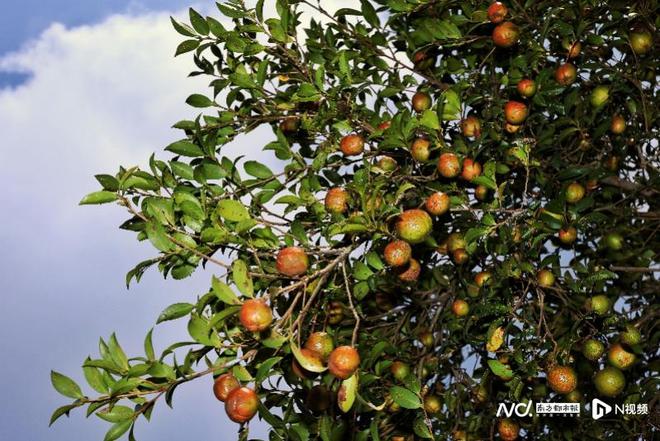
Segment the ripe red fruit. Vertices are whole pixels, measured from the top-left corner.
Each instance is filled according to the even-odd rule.
[[[492,36],[493,41],[496,46],[506,48],[513,46],[518,41],[519,37],[519,30],[517,26],[511,22],[504,22],[496,27],[493,31]]]
[[[516,125],[520,125],[524,122],[528,115],[528,110],[527,106],[523,103],[516,101],[510,100],[505,104],[504,109],[504,113],[506,121],[510,124]]]
[[[419,263],[415,258],[411,258],[408,263],[408,267],[401,267],[398,273],[398,277],[400,281],[407,282],[414,282],[418,279],[421,272],[421,267]]]
[[[361,154],[364,150],[364,139],[361,135],[355,134],[351,134],[343,137],[340,142],[340,149],[345,156],[355,156]]]
[[[446,193],[442,192],[435,192],[426,199],[425,203],[425,207],[428,212],[433,215],[438,216],[442,215],[447,212],[450,206],[450,198]]]
[[[412,98],[412,107],[417,113],[421,113],[431,108],[432,103],[430,95],[424,92],[419,91],[415,93]]]
[[[414,244],[423,242],[432,230],[433,223],[431,218],[426,211],[419,209],[409,209],[400,214],[396,226],[396,230],[399,237],[408,242]]]
[[[484,286],[492,277],[492,274],[488,271],[484,271],[477,273],[474,278],[474,281],[477,286],[480,287]]]
[[[337,378],[342,379],[347,379],[356,371],[360,363],[360,359],[359,354],[356,349],[350,346],[340,346],[333,350],[328,359],[328,368],[330,373]]]
[[[556,393],[565,395],[576,389],[577,383],[577,374],[570,366],[560,366],[558,365],[553,367],[548,371],[547,376],[548,384]]]
[[[452,259],[455,264],[459,265],[463,264],[467,262],[469,258],[469,256],[466,250],[461,248],[452,252]]]
[[[396,240],[387,244],[384,250],[384,257],[387,264],[391,266],[396,267],[402,266],[408,263],[411,257],[412,249],[408,242],[401,240]]]
[[[382,131],[389,129],[391,126],[391,122],[390,120],[386,120],[382,122],[376,127],[380,130],[384,130]]]
[[[613,134],[620,134],[624,132],[626,128],[626,122],[624,118],[620,115],[614,115],[612,118],[610,129]]]
[[[419,162],[423,162],[427,161],[430,155],[430,150],[429,152],[430,143],[428,139],[422,138],[416,138],[411,145],[411,155],[415,160]]]
[[[573,243],[577,238],[577,232],[576,227],[570,226],[560,230],[558,234],[559,240],[564,244],[569,245]]]
[[[506,132],[512,134],[518,132],[522,126],[520,125],[516,125],[506,122],[504,126]]]
[[[243,304],[240,311],[239,318],[241,323],[248,331],[255,332],[263,331],[269,327],[273,320],[272,312],[269,306],[261,299],[248,299]]]
[[[340,187],[335,187],[328,190],[325,199],[325,206],[327,210],[332,213],[343,213],[347,211],[348,207],[348,200],[349,196],[346,190]]]
[[[220,401],[224,402],[232,391],[240,387],[240,383],[233,374],[229,373],[225,373],[225,374],[218,376],[214,382],[213,389],[214,394],[216,398]]]
[[[303,249],[298,247],[287,247],[280,250],[276,259],[276,269],[282,274],[291,277],[297,276],[303,274],[307,271],[309,264],[309,260],[307,255]]]
[[[460,299],[457,299],[453,302],[452,307],[452,311],[455,316],[460,317],[466,316],[469,312],[469,304],[464,300]]]
[[[508,12],[507,7],[502,3],[498,1],[494,1],[489,7],[487,11],[487,15],[491,23],[498,24],[502,22],[506,16]]]
[[[610,348],[608,352],[608,360],[611,365],[621,370],[625,370],[631,367],[635,363],[636,359],[636,355],[632,352],[630,352],[623,347],[620,343],[614,343]]]
[[[481,125],[480,120],[476,117],[471,115],[467,117],[461,121],[461,127],[463,135],[467,137],[473,138],[477,138],[481,136]]]
[[[498,431],[500,438],[504,441],[514,441],[518,439],[520,428],[519,424],[512,420],[507,418],[505,418],[498,421]]]
[[[533,96],[536,92],[537,88],[536,84],[533,80],[529,79],[522,79],[517,86],[517,90],[520,95],[524,97],[529,97]]]
[[[471,159],[467,158],[463,162],[463,167],[461,175],[462,179],[469,181],[473,181],[472,180],[480,175],[482,170],[480,163]]]
[[[572,84],[576,80],[577,76],[577,71],[574,65],[570,63],[564,63],[557,68],[555,72],[555,78],[557,82],[561,85],[566,86]]]
[[[537,272],[537,281],[540,287],[550,287],[554,284],[555,278],[554,274],[550,271],[546,269],[542,269]]]
[[[323,361],[327,360],[327,359],[334,348],[334,344],[332,338],[328,333],[324,332],[315,332],[310,335],[306,341],[303,348],[309,350],[317,354]]]
[[[451,178],[455,177],[459,174],[461,166],[458,158],[455,154],[451,153],[443,153],[439,158],[437,168],[441,175],[446,178]]]
[[[258,409],[259,399],[255,391],[246,387],[241,387],[232,391],[227,398],[225,402],[225,409],[228,416],[234,422],[241,424],[251,420],[256,414]]]
[[[565,198],[568,203],[576,203],[580,201],[585,195],[586,190],[582,185],[576,182],[572,182],[574,183],[569,184],[565,192]]]
[[[424,50],[420,50],[413,54],[412,60],[416,69],[423,70],[427,69],[434,65],[436,60],[435,56]]]

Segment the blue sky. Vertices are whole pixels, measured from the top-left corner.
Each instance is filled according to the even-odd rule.
[[[116,228],[127,217],[118,206],[78,207],[81,196],[98,188],[92,174],[115,171],[118,165],[144,164],[151,152],[160,150],[180,135],[169,128],[173,122],[195,115],[183,102],[190,93],[206,90],[206,80],[186,78],[191,62],[187,57],[172,58],[179,37],[171,28],[168,17],[172,14],[183,16],[190,2],[169,0],[133,2],[114,0],[4,0],[0,23],[0,169],[2,224],[0,231],[0,276],[4,317],[0,321],[0,352],[5,357],[0,367],[0,440],[27,441],[101,440],[109,425],[93,416],[86,420],[80,411],[48,428],[48,420],[54,408],[68,401],[50,387],[49,373],[52,368],[85,384],[80,367],[87,354],[96,354],[99,335],[107,338],[114,331],[128,354],[141,354],[143,337],[164,307],[178,301],[191,301],[208,290],[209,274],[198,274],[185,282],[163,281],[157,272],[148,273],[141,283],[126,291],[123,275],[137,262],[154,254],[150,247],[136,242],[133,235]],[[140,422],[137,433],[139,440],[232,439],[237,426],[227,420],[222,405],[214,399],[210,380],[191,383],[177,391],[174,411],[159,405],[150,424]],[[157,350],[174,341],[188,338],[183,321],[158,326],[153,335]],[[246,141],[253,145],[263,144],[264,134],[255,134],[262,139]],[[266,438],[262,427],[256,429],[252,436]],[[212,11],[213,2],[203,3]]]

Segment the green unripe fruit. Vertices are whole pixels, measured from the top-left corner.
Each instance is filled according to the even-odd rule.
[[[623,236],[620,233],[612,232],[607,234],[604,238],[605,245],[610,249],[614,251],[621,250],[623,248],[624,240]]]
[[[598,86],[592,91],[590,99],[592,106],[596,107],[600,107],[604,105],[608,101],[609,97],[609,87],[600,85],[602,86]]]
[[[625,389],[626,382],[624,374],[617,368],[608,366],[596,374],[593,381],[596,389],[601,396],[608,397],[614,397],[620,394]]]
[[[590,298],[587,302],[587,309],[594,312],[599,315],[604,315],[608,313],[611,307],[611,303],[608,297],[604,295],[597,295]]]
[[[583,355],[589,360],[593,361],[597,361],[603,354],[605,350],[605,347],[603,343],[597,340],[593,339],[589,339],[584,343],[582,351]]]
[[[639,330],[632,325],[627,325],[625,330],[620,335],[620,341],[624,344],[630,345],[630,346],[639,344],[641,341],[641,334]]]
[[[391,364],[390,370],[394,378],[400,381],[402,381],[411,374],[410,367],[405,363],[400,361],[396,361]]]

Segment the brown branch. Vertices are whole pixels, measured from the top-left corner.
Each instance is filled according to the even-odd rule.
[[[648,273],[660,272],[660,267],[649,268],[645,267],[640,267],[618,266],[612,265],[608,268],[612,271],[619,272]]]

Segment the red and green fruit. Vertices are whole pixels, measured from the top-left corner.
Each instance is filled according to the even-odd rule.
[[[431,232],[433,225],[432,219],[426,211],[419,209],[409,209],[400,214],[395,226],[397,234],[401,239],[413,244],[423,242]]]
[[[461,165],[458,156],[453,153],[444,153],[440,155],[437,166],[438,170],[443,177],[448,178],[454,178],[460,173],[461,169]]]
[[[552,390],[559,394],[565,395],[576,389],[577,385],[577,375],[574,369],[568,366],[557,365],[548,370],[547,377],[548,384]]]
[[[216,398],[220,401],[225,402],[231,392],[236,389],[240,387],[240,383],[233,374],[229,373],[225,373],[217,377],[214,382],[213,389],[214,394]]]
[[[523,123],[526,119],[528,115],[528,110],[527,106],[523,103],[514,100],[510,100],[505,104],[504,109],[504,113],[506,121],[510,124],[519,125]]]
[[[287,247],[280,250],[276,258],[276,268],[279,273],[291,277],[298,276],[304,274],[307,270],[309,266],[309,259],[305,251],[299,247]]]
[[[340,142],[340,149],[345,156],[353,156],[360,155],[364,150],[364,139],[361,135],[355,134],[351,134],[343,137]]]
[[[438,216],[442,215],[448,211],[450,207],[450,198],[446,193],[442,192],[435,192],[426,199],[425,204],[425,208],[429,213],[433,215]]]
[[[510,22],[505,22],[495,27],[492,34],[492,39],[495,45],[504,48],[508,48],[512,46],[518,42],[519,38],[519,31],[518,27],[514,24]]]
[[[231,420],[237,423],[242,424],[251,420],[256,414],[258,410],[259,399],[255,391],[246,387],[241,387],[232,391],[228,396],[225,402],[225,409],[228,416]]]
[[[269,306],[262,299],[248,299],[243,304],[240,311],[239,319],[244,328],[252,332],[259,332],[268,328],[273,320],[272,312]]]
[[[332,351],[328,359],[328,369],[331,374],[337,378],[342,379],[347,379],[358,369],[360,362],[360,357],[356,349],[350,346],[340,346]]]
[[[387,244],[384,250],[384,258],[388,265],[395,267],[399,267],[408,263],[412,254],[412,248],[408,242],[401,240],[396,240]]]

